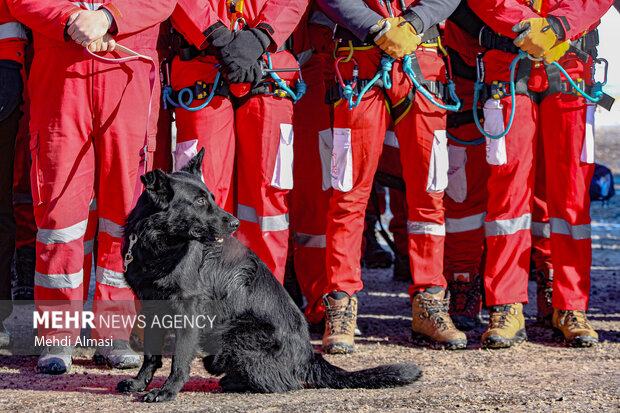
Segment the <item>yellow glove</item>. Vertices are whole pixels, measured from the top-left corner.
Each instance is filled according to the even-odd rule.
[[[370,28],[369,33],[376,34],[374,41],[376,45],[392,58],[397,59],[414,52],[421,42],[421,37],[417,35],[413,25],[401,16],[400,17],[386,18],[381,20]]]
[[[560,59],[569,49],[570,45],[568,41],[563,42],[559,43],[543,54],[543,58],[546,64],[550,64]]]
[[[549,22],[546,18],[533,18],[522,21],[513,27],[512,31],[516,33],[520,33],[518,37],[514,40],[514,44],[534,57],[539,58],[555,46],[558,41],[558,36],[553,29]]]

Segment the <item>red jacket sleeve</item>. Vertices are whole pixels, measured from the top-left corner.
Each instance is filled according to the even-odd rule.
[[[55,40],[64,41],[64,35],[65,27],[70,15],[74,12],[82,9],[74,5],[69,0],[7,0],[7,4],[12,15],[18,20],[35,31]]]
[[[136,33],[162,22],[168,18],[172,13],[177,3],[177,0],[115,0],[102,6],[111,13],[114,19],[117,30],[115,35],[124,35]]]
[[[203,47],[209,35],[217,29],[229,30],[223,24],[214,26],[216,23],[221,22],[217,14],[212,8],[209,0],[178,0],[177,4],[172,14],[171,19],[173,27],[183,35],[190,43],[199,48]]]
[[[549,11],[549,15],[557,17],[564,27],[566,39],[573,39],[577,37],[597,23],[613,4],[614,0],[564,0],[560,2]]]
[[[524,4],[517,0],[468,0],[468,4],[477,16],[488,26],[493,30],[503,35],[514,39],[518,35],[511,30],[513,26],[523,20],[527,19],[541,17]]]
[[[270,51],[275,51],[288,39],[298,25],[306,10],[309,4],[309,0],[267,0],[265,5],[260,14],[255,27],[260,28],[268,32],[274,43],[270,47]]]

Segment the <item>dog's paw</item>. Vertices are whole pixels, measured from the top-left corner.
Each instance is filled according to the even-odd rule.
[[[166,390],[159,388],[155,388],[157,389],[153,389],[146,393],[142,401],[150,403],[154,402],[161,402],[173,400],[176,396],[176,393]]]
[[[117,391],[126,393],[131,392],[140,392],[146,390],[146,384],[133,378],[129,378],[121,381],[117,384],[116,389]]]

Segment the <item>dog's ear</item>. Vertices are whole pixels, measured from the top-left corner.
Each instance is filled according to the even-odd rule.
[[[172,198],[172,189],[169,178],[160,168],[141,176],[140,178],[148,194],[157,207],[162,209],[166,208],[169,202]]]
[[[189,173],[202,178],[202,163],[204,155],[205,150],[204,146],[198,153],[198,154],[193,157],[181,170]]]

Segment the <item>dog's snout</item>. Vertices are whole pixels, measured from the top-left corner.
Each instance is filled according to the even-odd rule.
[[[240,221],[238,219],[234,218],[233,219],[229,221],[229,226],[232,232],[238,229],[240,225]]]

